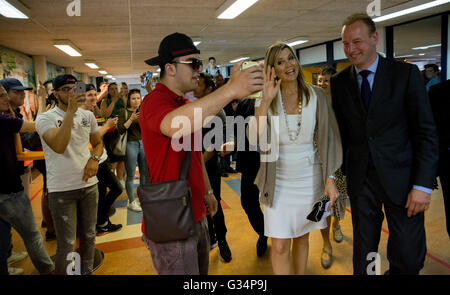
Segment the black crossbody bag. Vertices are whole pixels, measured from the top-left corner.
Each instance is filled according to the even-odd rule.
[[[191,202],[191,191],[187,179],[189,171],[191,159],[191,152],[187,150],[183,163],[178,180],[155,183],[147,183],[138,187],[137,192],[143,212],[145,232],[145,236],[150,240],[157,243],[162,243],[188,239],[195,234],[196,225],[194,220]]]

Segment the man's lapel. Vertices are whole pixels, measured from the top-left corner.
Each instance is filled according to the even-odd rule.
[[[372,93],[369,105],[369,112],[374,109],[377,102],[384,96],[386,96],[386,94],[389,90],[389,80],[391,79],[390,74],[388,70],[388,65],[385,58],[380,56],[372,88]]]
[[[355,103],[360,113],[366,115],[367,112],[362,102],[362,100],[357,80],[357,73],[355,68],[356,67],[352,65],[350,69],[350,83],[349,88],[351,96],[351,101]]]

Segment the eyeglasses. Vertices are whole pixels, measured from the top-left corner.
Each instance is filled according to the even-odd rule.
[[[194,71],[201,70],[201,69],[203,66],[203,61],[199,59],[194,58],[183,61],[173,61],[170,63],[188,64],[191,66]]]
[[[71,87],[67,86],[68,87],[63,87],[58,90],[59,91],[69,92],[74,89],[75,89],[75,87]]]

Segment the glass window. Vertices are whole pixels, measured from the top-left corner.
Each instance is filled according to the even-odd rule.
[[[394,26],[394,56],[396,59],[417,65],[422,72],[426,64],[435,64],[441,69],[441,16],[437,16],[402,25]],[[426,81],[430,79],[426,77],[425,72],[423,72]]]

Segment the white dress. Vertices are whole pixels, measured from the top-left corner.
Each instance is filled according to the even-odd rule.
[[[315,222],[309,221],[306,217],[311,212],[313,205],[323,194],[323,188],[321,172],[321,168],[317,151],[313,143],[316,118],[317,99],[316,95],[311,95],[311,99],[306,107],[303,103],[302,115],[287,115],[287,121],[291,131],[296,131],[298,122],[301,116],[301,128],[300,133],[295,142],[291,142],[288,135],[288,129],[286,126],[285,114],[282,109],[279,113],[280,134],[279,139],[279,156],[276,167],[276,181],[274,194],[273,207],[264,206],[264,214],[265,236],[276,238],[296,238],[304,235],[316,229],[322,229],[327,227],[326,219],[320,222]],[[281,100],[278,104],[282,107]]]

